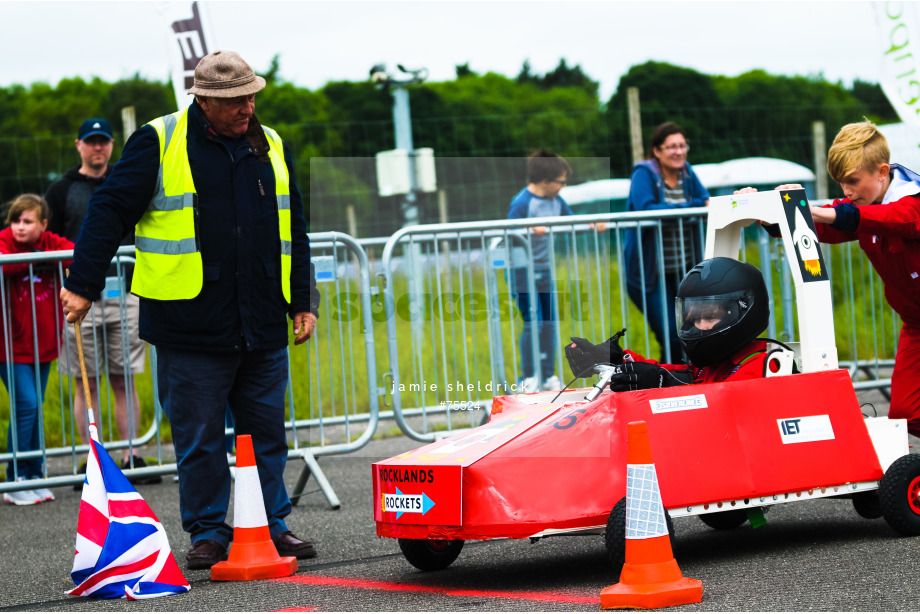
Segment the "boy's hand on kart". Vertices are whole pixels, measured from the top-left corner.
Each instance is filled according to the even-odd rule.
[[[612,376],[610,382],[611,391],[618,392],[630,391],[686,385],[692,383],[692,374],[689,370],[671,371],[657,365],[649,363],[630,362],[622,364],[615,365],[616,372]]]
[[[569,365],[575,377],[583,377],[591,374],[595,365],[606,363],[614,364],[623,362],[624,353],[618,342],[621,333],[611,337],[602,343],[594,345],[584,338],[570,337],[572,343],[565,347],[565,354]]]

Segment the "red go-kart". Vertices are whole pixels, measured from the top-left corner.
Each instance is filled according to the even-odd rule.
[[[909,454],[905,421],[863,417],[848,371],[838,368],[830,304],[830,285],[803,190],[791,190],[712,198],[710,205],[706,256],[737,256],[741,228],[758,219],[780,225],[795,285],[801,342],[770,355],[778,369],[763,379],[618,393],[580,390],[541,393],[494,397],[490,422],[372,465],[377,535],[398,539],[407,561],[424,571],[446,568],[457,558],[466,539],[539,538],[554,535],[603,534],[611,561],[622,566],[625,550],[626,424],[638,420],[646,421],[663,503],[670,517],[695,515],[714,529],[736,528],[771,505],[827,497],[850,497],[858,513],[867,518],[883,517],[899,534],[920,535],[920,455]]]

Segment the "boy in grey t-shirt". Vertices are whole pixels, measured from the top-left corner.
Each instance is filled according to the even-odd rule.
[[[550,253],[554,246],[545,226],[533,226],[531,240],[535,276],[537,321],[532,323],[530,310],[531,298],[527,284],[527,269],[523,267],[512,269],[512,290],[523,318],[523,326],[520,341],[523,377],[521,392],[536,392],[542,380],[544,390],[560,390],[561,383],[555,372],[556,319],[553,307],[552,294],[554,287]],[[510,205],[508,219],[560,216],[574,214],[566,203],[558,194],[565,185],[571,172],[571,166],[561,157],[547,149],[541,149],[532,153],[527,160],[528,185],[515,196]],[[532,352],[532,335],[538,335],[540,375],[537,375]]]

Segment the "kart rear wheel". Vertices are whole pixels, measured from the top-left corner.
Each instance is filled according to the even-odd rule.
[[[702,522],[714,530],[729,530],[737,528],[749,520],[745,509],[736,509],[699,515],[699,517]]]
[[[609,515],[604,536],[606,549],[615,574],[619,576],[625,561],[626,537],[626,497],[619,500]],[[672,551],[675,552],[674,531],[671,517],[665,508],[665,515]]]
[[[913,536],[920,535],[920,454],[908,454],[897,459],[887,470],[879,483],[878,496],[882,514],[889,525],[899,533],[906,536]]]
[[[406,560],[421,571],[436,571],[444,569],[451,565],[458,558],[465,540],[412,539],[399,538],[398,543]]]
[[[855,494],[852,500],[855,511],[862,517],[871,520],[881,518],[883,514],[879,499],[879,495],[878,491],[869,491]]]

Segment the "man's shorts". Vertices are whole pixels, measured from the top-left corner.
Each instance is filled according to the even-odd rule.
[[[88,378],[106,374],[105,361],[108,360],[108,374],[125,375],[123,344],[128,343],[131,374],[142,373],[145,368],[145,343],[138,337],[139,300],[137,296],[127,293],[125,298],[126,306],[127,341],[122,338],[123,325],[120,312],[119,297],[97,300],[80,325]],[[81,376],[78,352],[73,324],[66,323],[64,336],[58,366],[59,373],[77,377]]]

